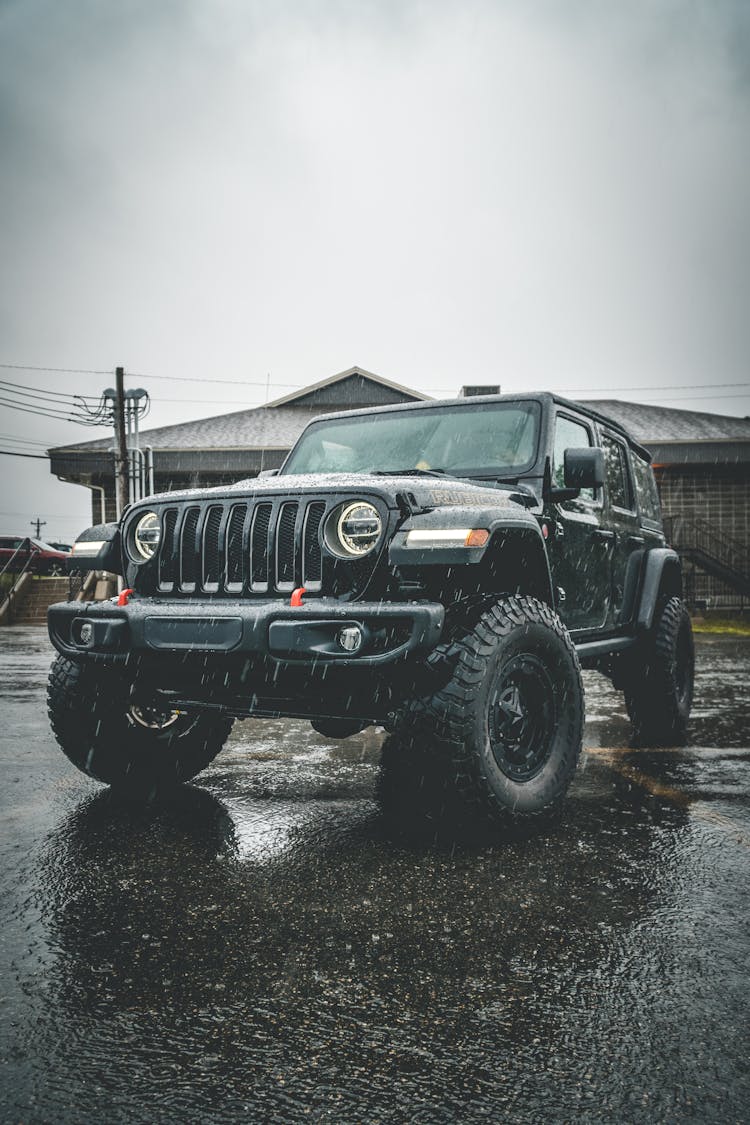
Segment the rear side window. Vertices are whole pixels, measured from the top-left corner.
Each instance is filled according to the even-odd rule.
[[[591,436],[586,426],[579,422],[564,415],[558,415],[556,419],[553,461],[553,487],[564,489],[564,453],[567,448],[583,448],[592,446]],[[580,490],[580,498],[590,501],[594,500],[594,489],[588,488]]]
[[[653,473],[649,465],[636,453],[632,451],[631,462],[633,467],[638,505],[644,522],[661,524],[661,514],[659,497]]]
[[[610,506],[628,510],[633,510],[633,500],[625,448],[620,442],[604,434],[602,440],[605,462],[605,479]]]

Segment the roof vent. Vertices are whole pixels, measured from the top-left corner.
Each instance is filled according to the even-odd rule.
[[[461,388],[460,397],[470,397],[484,395],[495,395],[501,393],[500,385],[465,385]]]

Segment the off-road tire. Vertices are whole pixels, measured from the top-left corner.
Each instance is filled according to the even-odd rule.
[[[48,680],[48,712],[52,729],[61,748],[72,763],[88,776],[134,796],[150,799],[193,777],[206,767],[221,750],[232,727],[233,719],[207,714],[181,714],[162,729],[152,729],[137,722],[133,716],[129,681],[120,666],[76,663],[58,655],[51,667]]]
[[[464,807],[505,826],[543,822],[558,814],[579,760],[584,724],[584,694],[576,651],[564,625],[548,605],[528,596],[511,596],[498,601],[431,655],[430,662],[435,669],[449,667],[449,677],[433,692],[415,700],[405,710],[396,729],[400,741],[414,744],[413,761],[432,774],[426,787],[452,799],[458,798]]]
[[[683,745],[686,741],[688,720],[692,703],[694,674],[694,647],[690,617],[683,600],[676,596],[665,600],[659,605],[651,631],[628,657],[624,681],[625,702],[634,730],[634,741],[641,746]]]

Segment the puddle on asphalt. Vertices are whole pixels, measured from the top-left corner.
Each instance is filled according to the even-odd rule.
[[[10,1119],[139,1121],[312,1120],[424,1121],[537,1120],[741,1120],[750,1095],[746,1074],[747,956],[750,731],[746,648],[731,644],[700,650],[697,717],[686,749],[632,750],[621,700],[600,677],[589,676],[587,747],[561,822],[540,834],[501,838],[477,825],[455,825],[452,834],[426,816],[410,834],[398,809],[384,803],[379,762],[383,736],[374,730],[340,743],[327,742],[302,723],[237,723],[226,753],[170,802],[139,808],[97,789],[71,807],[68,788],[60,787],[63,815],[39,826],[36,843],[14,859],[0,907],[9,962],[0,1027],[14,1077],[0,1097]]]

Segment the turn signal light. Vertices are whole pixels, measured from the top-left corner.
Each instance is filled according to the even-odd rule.
[[[407,547],[421,546],[429,548],[448,547],[482,547],[487,543],[490,533],[485,529],[453,528],[451,529],[414,529],[407,532],[406,543]]]
[[[481,547],[485,545],[489,538],[489,531],[485,529],[472,529],[466,537],[465,544],[466,547]]]

